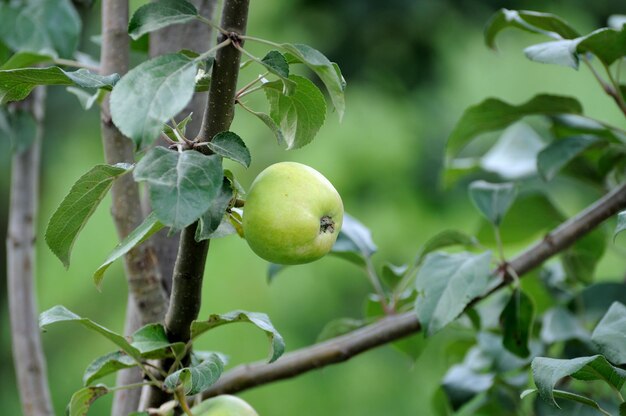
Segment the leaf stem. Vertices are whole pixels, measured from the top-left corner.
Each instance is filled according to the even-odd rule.
[[[365,258],[366,268],[366,273],[377,295],[379,296],[381,305],[386,315],[393,313],[393,309],[389,305],[386,295],[380,281],[380,279],[372,262],[370,258],[366,256]]]
[[[494,224],[494,233],[497,247],[500,259],[501,262],[506,263],[506,259],[504,253],[503,243],[502,241],[501,234],[499,226]]]
[[[230,38],[226,38],[225,40],[206,51],[193,60],[197,62],[202,61],[210,57],[216,52],[222,48],[232,43],[231,39]]]
[[[235,94],[235,98],[236,100],[241,97],[243,93],[253,86],[258,82],[268,75],[268,72],[264,73],[265,74],[260,75],[254,80],[250,82],[244,86]]]
[[[100,68],[98,67],[72,60],[60,58],[56,58],[52,60],[54,61],[53,62],[58,65],[73,67],[78,68],[88,69],[88,70],[93,72],[98,73],[100,72]]]
[[[230,34],[224,29],[210,20],[201,15],[197,15],[196,18],[200,21],[213,29],[214,29],[225,35],[226,35]]]
[[[616,100],[618,105],[622,111],[626,116],[626,103],[622,94],[620,88],[619,84],[613,76],[611,72],[609,67],[605,64],[603,64],[606,73],[610,81],[613,86],[613,93],[615,93],[610,95]]]
[[[279,48],[283,47],[279,44],[265,39],[244,35],[246,36],[242,35],[240,38],[245,40],[249,40],[260,43],[268,45]]]
[[[193,414],[190,409],[187,403],[186,398],[183,392],[180,388],[177,388],[174,393],[177,400],[184,413],[188,416],[193,416]]]

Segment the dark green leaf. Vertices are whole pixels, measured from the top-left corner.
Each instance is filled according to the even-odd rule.
[[[622,416],[626,416],[626,402],[624,402],[620,404],[619,409],[619,415]]]
[[[338,336],[344,335],[354,330],[365,326],[367,322],[351,318],[340,318],[331,321],[326,324],[321,331],[318,336],[316,342],[322,342],[334,338]]]
[[[612,363],[618,365],[626,364],[626,306],[618,302],[614,302],[594,330],[591,337],[592,342],[598,347],[599,351]]]
[[[208,156],[196,151],[175,152],[161,147],[154,147],[138,163],[134,171],[134,176],[137,181],[146,181],[150,186],[150,198],[153,209],[159,221],[165,225],[177,229],[181,229],[193,223],[205,212],[222,187],[223,174],[220,157],[214,155]]]
[[[445,230],[428,239],[421,248],[418,255],[417,264],[421,264],[426,255],[436,250],[451,246],[460,245],[468,248],[478,246],[478,240],[474,237],[455,230]]]
[[[0,104],[6,103],[12,101],[18,101],[26,98],[37,85],[75,85],[86,88],[102,88],[109,89],[116,83],[119,78],[117,74],[106,76],[102,76],[92,73],[85,69],[80,69],[73,72],[68,72],[56,67],[49,67],[47,68],[25,68],[6,70],[0,71]]]
[[[517,122],[506,128],[489,151],[480,158],[480,166],[485,170],[496,173],[507,180],[512,180],[524,178],[535,174],[537,170],[537,155],[545,145],[544,141],[538,133],[530,126],[523,122]]]
[[[146,325],[136,331],[132,336],[132,340],[131,345],[139,351],[142,357],[150,359],[170,357],[173,355],[179,357],[183,354],[185,348],[185,344],[180,342],[174,343],[170,342],[166,334],[164,325],[155,323]]]
[[[582,114],[582,107],[576,99],[569,97],[541,94],[518,106],[512,105],[498,99],[489,98],[478,104],[470,107],[466,110],[448,139],[447,150],[449,156],[454,156],[472,139],[480,134],[501,129],[517,121],[523,117],[531,115],[553,115],[567,113]]]
[[[617,214],[617,225],[613,235],[613,240],[614,242],[618,234],[625,230],[626,230],[626,211],[623,211]]]
[[[204,360],[196,366],[186,367],[171,374],[164,381],[165,387],[172,391],[181,385],[186,396],[191,396],[203,392],[216,382],[222,373],[224,364],[216,353]]]
[[[289,60],[291,62],[301,62],[311,69],[322,80],[328,91],[332,102],[341,120],[343,117],[345,106],[344,90],[346,85],[337,65],[331,62],[320,52],[309,46],[301,44],[281,44],[282,48],[287,52],[292,55]]]
[[[250,153],[243,140],[235,133],[228,131],[222,132],[215,135],[210,142],[207,142],[208,147],[215,153],[223,157],[236,161],[246,167],[250,167],[251,159]]]
[[[597,410],[601,409],[598,403],[593,400],[581,395],[561,390],[553,389],[552,392],[554,397],[559,399],[563,399],[580,403],[586,406],[592,407]],[[536,389],[529,389],[521,392],[520,398],[523,399],[531,394],[540,392]]]
[[[125,337],[106,328],[94,322],[87,318],[83,318],[73,313],[63,306],[58,305],[41,313],[39,317],[39,325],[42,330],[46,329],[48,325],[60,322],[73,322],[78,323],[89,329],[99,333],[111,341],[130,356],[137,360],[141,359],[140,352],[129,343]]]
[[[284,353],[285,345],[282,337],[273,326],[268,316],[263,313],[249,312],[237,310],[224,314],[211,314],[208,319],[204,321],[194,321],[191,325],[191,338],[194,339],[205,332],[217,327],[227,324],[241,322],[249,322],[265,332],[271,342],[270,363],[279,358]]]
[[[574,315],[566,309],[562,307],[555,307],[546,311],[542,319],[542,326],[540,334],[541,340],[547,344],[551,344],[558,342],[567,341],[575,339],[586,341],[589,339],[589,335]]]
[[[209,209],[200,217],[200,224],[196,230],[195,238],[197,242],[211,238],[214,238],[214,234],[222,224],[230,224],[229,215],[226,211],[233,197],[234,193],[230,181],[225,177],[220,191],[216,197],[211,201]]]
[[[171,25],[185,23],[193,20],[199,15],[194,5],[184,0],[160,0],[158,1],[146,4],[139,8],[133,15],[129,23],[128,32],[132,39],[137,39],[146,33]]]
[[[531,60],[537,62],[547,64],[554,64],[578,69],[579,63],[579,58],[576,49],[579,42],[577,39],[573,40],[557,40],[538,44],[527,47],[524,51],[525,55]]]
[[[287,146],[287,142],[285,136],[282,131],[280,127],[276,123],[268,114],[262,112],[258,112],[253,110],[246,107],[246,110],[260,119],[272,132],[275,136],[279,145],[283,146]]]
[[[129,368],[136,366],[137,364],[134,359],[123,352],[119,351],[116,351],[99,357],[89,364],[84,373],[83,378],[83,382],[86,387],[94,381],[107,375],[118,371],[122,369]]]
[[[131,166],[115,165],[96,165],[73,185],[68,194],[63,200],[52,216],[48,224],[45,235],[46,242],[55,255],[61,260],[65,267],[69,267],[71,250],[78,235],[111,187],[114,179],[127,172]]]
[[[135,247],[139,245],[149,238],[152,235],[163,228],[163,224],[158,221],[153,212],[146,219],[121,242],[116,246],[103,263],[96,271],[93,276],[94,282],[98,288],[100,288],[105,272],[112,263],[126,254]]]
[[[550,119],[553,123],[552,130],[555,136],[562,138],[581,135],[591,135],[604,138],[612,142],[622,143],[626,141],[626,135],[619,130],[592,119],[580,115],[562,114],[561,115],[551,116]]]
[[[472,182],[469,187],[469,194],[472,201],[476,207],[486,219],[496,226],[500,225],[504,216],[513,203],[517,195],[517,190],[514,183],[500,183],[496,184],[480,180]]]
[[[529,337],[531,333],[534,316],[534,304],[529,296],[519,289],[516,289],[511,296],[500,316],[500,320],[503,336],[503,345],[507,350],[520,357],[525,358],[529,356],[530,352],[528,347]]]
[[[309,79],[296,75],[290,75],[289,79],[296,84],[296,91],[290,96],[283,95],[282,81],[269,82],[264,84],[266,95],[270,105],[270,117],[282,133],[276,137],[284,137],[285,143],[279,143],[289,149],[296,149],[302,147],[311,142],[324,122],[326,113],[326,106],[323,95],[315,85]]]
[[[565,165],[593,145],[599,141],[596,136],[582,135],[580,136],[575,136],[555,141],[546,147],[538,154],[537,161],[537,167],[542,177],[547,181],[551,180]]]
[[[407,270],[409,266],[405,265],[397,266],[388,262],[383,265],[381,272],[381,278],[383,282],[392,288],[396,286]]]
[[[67,412],[68,416],[86,416],[91,405],[99,398],[109,393],[109,389],[103,385],[96,385],[98,386],[86,387],[81,389],[74,393],[71,398],[67,408]]]
[[[621,283],[609,282],[601,282],[595,283],[586,287],[569,302],[568,307],[578,315],[584,317],[586,321],[594,325],[602,318],[612,303],[616,301],[626,305],[626,285]]]
[[[334,245],[330,254],[334,254],[360,266],[365,266],[365,259],[370,257],[378,250],[372,239],[370,230],[364,225],[353,217],[345,213],[344,215],[342,228]]]
[[[569,24],[556,15],[547,13],[540,13],[532,11],[518,11],[505,9],[501,9],[492,16],[484,31],[485,42],[489,48],[496,49],[495,43],[495,39],[499,32],[509,27],[514,27],[528,32],[548,35],[554,37],[561,37],[567,39],[572,39],[580,36],[576,30],[572,28]]]
[[[577,49],[579,53],[589,52],[597,56],[603,64],[609,66],[617,60],[626,55],[626,28],[622,27],[622,29],[618,30],[607,28],[601,28],[581,38]]]
[[[593,280],[597,264],[603,256],[607,245],[606,236],[603,229],[596,229],[585,236],[579,239],[568,249],[562,253],[561,258],[564,268],[568,276],[577,281],[589,283]]]
[[[53,61],[54,57],[53,56],[46,54],[24,51],[19,51],[12,55],[1,67],[0,65],[0,70],[6,70],[22,68],[29,67],[40,63]]]
[[[58,55],[65,58],[71,58],[78,44],[81,27],[80,17],[69,0],[35,0],[26,2],[0,2],[0,39],[13,50]]]
[[[150,145],[161,132],[163,123],[167,122],[184,109],[194,93],[197,62],[182,54],[174,54],[162,55],[142,63],[129,71],[117,84],[111,95],[111,113],[113,121],[120,131],[133,140],[137,147]]]
[[[415,305],[415,309],[418,317],[428,335],[434,334],[458,317],[463,311],[466,305],[476,297],[483,294],[489,282],[489,271],[491,256],[490,251],[476,255],[467,252],[451,254],[440,252],[435,252],[428,255],[417,275],[415,285],[418,294]]]
[[[282,78],[289,78],[289,66],[284,56],[278,51],[273,50],[268,52],[264,58],[260,61],[265,65],[268,70]]]
[[[539,357],[535,358],[532,363],[532,368],[534,380],[540,396],[556,405],[553,392],[555,384],[564,377],[570,376],[576,379],[585,381],[598,380],[602,380],[614,388],[620,390],[626,380],[626,371],[613,366],[601,355],[594,355],[596,356],[575,358],[570,360]]]
[[[15,109],[15,111],[10,111],[5,107],[0,107],[0,137],[4,137],[10,140],[12,149],[14,153],[20,153],[26,150],[31,146],[35,139],[37,134],[37,124],[32,112]]]

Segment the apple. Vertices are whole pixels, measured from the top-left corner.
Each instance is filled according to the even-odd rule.
[[[263,259],[276,264],[303,264],[319,259],[329,252],[336,240],[342,225],[343,217],[343,204],[340,196],[334,187],[321,173],[306,165],[294,162],[282,162],[271,165],[260,173],[252,183],[244,206],[242,223],[244,236],[252,250]]]
[[[245,401],[235,396],[229,395],[222,395],[208,399],[202,402],[190,409],[193,415],[198,416],[259,416],[257,412]]]

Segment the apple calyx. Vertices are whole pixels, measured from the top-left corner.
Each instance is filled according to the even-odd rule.
[[[320,234],[325,233],[333,233],[335,229],[335,223],[331,217],[326,215],[320,219]]]

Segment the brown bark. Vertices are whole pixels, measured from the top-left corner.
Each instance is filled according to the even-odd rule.
[[[35,278],[35,259],[36,223],[39,200],[39,174],[44,111],[45,91],[44,87],[38,87],[31,96],[24,101],[16,104],[21,110],[32,112],[37,124],[36,136],[32,145],[24,151],[14,154],[12,161],[11,189],[7,245],[7,263],[8,297],[11,331],[13,358],[23,414],[27,416],[54,416],[47,376],[46,363],[43,352],[38,320]]]

